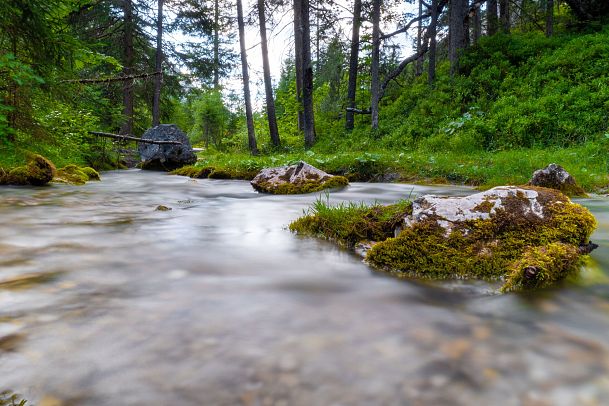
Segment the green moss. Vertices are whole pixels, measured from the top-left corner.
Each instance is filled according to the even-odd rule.
[[[233,179],[235,178],[235,174],[230,171],[221,169],[215,169],[209,173],[208,178],[213,179]]]
[[[461,278],[475,278],[487,280],[507,279],[502,291],[508,291],[544,287],[563,279],[573,272],[581,255],[579,247],[589,243],[589,238],[596,227],[596,220],[586,208],[572,202],[558,191],[538,188],[538,200],[544,209],[543,219],[526,212],[525,196],[515,196],[503,202],[506,208],[492,212],[490,219],[469,220],[454,224],[452,229],[448,230],[440,225],[437,218],[429,217],[403,229],[396,238],[392,231],[401,225],[405,216],[411,213],[412,209],[409,202],[388,206],[341,205],[331,208],[319,200],[309,213],[290,224],[290,230],[310,235],[319,236],[339,241],[350,246],[365,240],[380,241],[367,252],[366,261],[377,268],[398,277],[416,277],[434,279]],[[524,280],[523,270],[529,266],[535,267],[537,277]]]
[[[289,227],[291,231],[309,235],[331,239],[352,247],[358,242],[366,240],[381,241],[393,236],[394,229],[402,223],[404,217],[412,212],[412,204],[408,201],[402,201],[389,206],[375,205],[369,207],[365,205],[352,203],[329,207],[327,203],[319,198],[308,214],[291,223]]]
[[[90,181],[100,181],[101,179],[100,174],[94,169],[90,167],[81,167],[80,170],[87,175]]]
[[[260,182],[251,185],[259,192],[282,195],[293,194],[303,194],[317,192],[326,189],[342,188],[348,185],[349,181],[344,176],[334,176],[323,182],[317,180],[308,180],[297,183],[290,183],[288,182],[277,185],[270,182]]]
[[[80,168],[76,165],[71,164],[62,168],[57,171],[57,175],[54,179],[53,178],[54,182],[65,183],[76,185],[83,185],[89,180],[89,176]]]
[[[3,183],[18,185],[28,185],[41,186],[45,185],[52,180],[56,170],[52,162],[42,156],[33,154],[29,157],[27,165],[14,168],[7,174],[4,170]]]
[[[509,265],[505,285],[500,289],[504,292],[534,289],[550,286],[565,279],[565,277],[577,271],[577,266],[580,260],[579,251],[575,246],[558,242],[542,246],[528,248],[522,256]]]

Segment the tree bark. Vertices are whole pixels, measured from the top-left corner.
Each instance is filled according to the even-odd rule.
[[[373,3],[372,22],[373,26],[372,33],[372,51],[371,74],[371,125],[373,130],[378,130],[379,101],[380,99],[380,77],[379,73],[380,63],[380,24],[381,0],[374,0]]]
[[[423,4],[423,0],[418,0],[418,16],[419,18],[417,30],[417,52],[420,52],[422,45],[422,24]],[[422,57],[417,60],[415,67],[415,75],[420,76],[423,71],[423,66],[424,58]]]
[[[266,29],[265,0],[258,0],[259,23],[261,39],[261,45],[263,64],[263,71],[265,90],[267,116],[270,136],[272,144],[276,147],[280,145],[280,141],[276,118],[275,104],[274,101],[269,62]]]
[[[213,70],[213,83],[214,89],[219,90],[219,72],[220,68],[219,53],[219,0],[214,0],[214,8],[213,47],[213,59],[214,63]]]
[[[490,36],[497,34],[498,29],[497,0],[488,0],[486,13],[487,15],[487,34]]]
[[[302,14],[301,0],[294,0],[294,28],[295,58],[296,90],[296,95],[298,110],[298,129],[302,131],[304,128],[304,123],[303,102],[302,98],[303,76],[302,42],[302,30],[301,26]]]
[[[354,110],[349,109],[355,109],[355,105],[357,82],[359,55],[359,33],[361,22],[361,18],[362,0],[354,0],[353,25],[349,64],[349,71],[347,95],[347,107],[345,129],[351,131],[354,127]]]
[[[504,33],[509,33],[510,29],[510,19],[509,4],[509,0],[500,0],[499,2],[500,8],[500,12],[501,28]]]
[[[429,46],[428,69],[428,81],[430,86],[433,86],[435,80],[436,70],[437,31],[438,16],[437,5],[437,0],[431,0],[431,20],[429,30],[430,45]]]
[[[450,5],[449,44],[449,49],[450,71],[452,77],[458,72],[458,66],[459,57],[462,51],[466,46],[466,29],[464,22],[466,18],[466,12],[468,4],[467,0],[451,0]]]
[[[157,73],[155,76],[154,84],[153,101],[152,111],[153,109],[152,126],[154,127],[160,124],[160,100],[162,80],[162,45],[163,23],[163,0],[158,0],[157,32],[156,56],[155,63],[155,69]]]
[[[546,0],[546,36],[550,37],[553,35],[554,15],[554,1],[552,0]]]
[[[252,155],[257,155],[258,153],[255,135],[249,85],[249,78],[246,49],[242,5],[241,0],[237,0],[237,17],[239,36],[241,61],[242,67],[243,88],[246,114],[246,121],[247,127],[249,148]]]
[[[133,9],[132,0],[123,0],[123,15],[124,19],[123,28],[123,72],[124,76],[128,77],[132,75],[134,62],[134,51],[133,40],[134,32]],[[121,128],[121,134],[126,135],[132,135],[134,126],[134,103],[133,80],[130,79],[123,82],[123,113],[125,120]]]
[[[470,14],[473,20],[473,27],[472,36],[473,44],[476,44],[479,40],[481,36],[482,31],[481,22],[481,9],[479,5],[478,6],[474,8],[473,15]]]
[[[310,27],[309,0],[295,0],[301,7],[300,31],[301,31],[302,64],[303,82],[302,91],[303,109],[304,139],[305,147],[310,148],[315,142],[315,135],[313,101],[313,68],[311,58]]]

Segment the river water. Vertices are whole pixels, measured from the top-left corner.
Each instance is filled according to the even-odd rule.
[[[609,223],[608,198],[600,197],[580,201],[593,211],[601,225],[592,240],[600,245],[577,283],[534,294],[495,295],[491,286],[478,282],[427,282],[393,279],[372,271],[355,255],[328,242],[291,234],[285,227],[319,196],[272,196],[257,194],[245,181],[197,180],[151,172],[133,170],[105,173],[102,182],[79,186],[55,185],[44,188],[0,188],[0,389],[13,390],[33,405],[463,405],[486,404],[517,405],[588,405],[609,404]],[[331,201],[391,202],[425,193],[460,195],[472,192],[468,188],[356,183],[329,196]],[[154,211],[159,204],[173,208],[169,211]]]

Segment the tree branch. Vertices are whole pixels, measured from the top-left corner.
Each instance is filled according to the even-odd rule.
[[[169,144],[170,145],[182,145],[182,143],[177,141],[162,141],[143,139],[131,136],[121,135],[109,133],[93,131],[88,131],[88,133],[97,136],[116,139],[134,141],[140,143],[154,144],[165,145]]]
[[[428,12],[412,19],[403,27],[391,33],[382,35],[379,39],[383,40],[405,32],[409,30],[413,24],[417,22],[425,19],[431,17],[431,11]],[[445,6],[449,0],[441,0],[438,4],[437,8],[438,12],[438,16],[440,14]],[[486,0],[477,0],[475,3],[482,2]]]
[[[156,76],[163,73],[159,71],[157,72],[140,74],[124,76],[116,77],[105,78],[89,79],[75,79],[61,80],[60,83],[102,83],[119,82]]]

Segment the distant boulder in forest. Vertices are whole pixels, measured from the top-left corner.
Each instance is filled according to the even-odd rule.
[[[196,162],[197,158],[193,151],[191,144],[186,134],[173,124],[161,124],[146,131],[141,138],[144,140],[159,141],[172,141],[181,143],[179,144],[154,144],[142,142],[138,144],[138,149],[141,159],[141,168],[144,169],[170,171]]]

